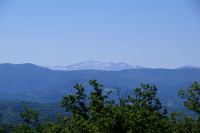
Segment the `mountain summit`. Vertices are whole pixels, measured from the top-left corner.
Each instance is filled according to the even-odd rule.
[[[124,63],[120,62],[122,63],[105,62],[97,61],[85,61],[83,62],[82,62],[66,66],[62,66],[48,67],[49,69],[58,70],[66,71],[79,70],[95,70],[112,71],[116,71],[128,69],[133,69],[138,67],[134,67],[128,64]]]

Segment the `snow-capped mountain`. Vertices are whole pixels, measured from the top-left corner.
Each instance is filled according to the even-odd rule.
[[[96,70],[113,71],[117,71],[121,70],[130,69],[141,68],[138,66],[139,67],[134,67],[128,64],[124,63],[118,63],[108,62],[92,61],[85,61],[83,62],[74,64],[66,66],[62,66],[48,67],[49,69],[58,70],[64,71],[81,70]]]

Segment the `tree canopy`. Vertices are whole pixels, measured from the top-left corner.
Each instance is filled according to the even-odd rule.
[[[98,83],[97,80],[90,80],[89,84],[92,88],[88,96],[85,92],[85,87],[80,84],[75,84],[74,87],[77,93],[64,96],[61,102],[61,106],[71,115],[60,116],[62,115],[57,115],[57,121],[52,121],[47,119],[43,121],[38,121],[38,116],[39,112],[36,110],[32,110],[26,107],[26,111],[21,113],[21,116],[24,120],[24,124],[19,124],[15,125],[15,129],[12,133],[95,133],[156,133],[200,133],[200,87],[199,83],[195,82],[191,85],[188,89],[179,91],[179,95],[185,100],[184,103],[188,109],[197,113],[197,118],[192,118],[186,115],[182,112],[175,112],[168,114],[167,108],[162,106],[159,97],[157,97],[157,87],[147,84],[143,84],[138,88],[133,89],[133,93],[122,99],[119,97],[120,104],[109,97],[111,91],[103,91],[103,85]]]

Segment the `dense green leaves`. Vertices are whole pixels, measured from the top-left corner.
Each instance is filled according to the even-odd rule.
[[[196,82],[194,82],[188,89],[184,90],[183,89],[179,91],[178,95],[179,94],[183,99],[187,99],[184,101],[184,105],[189,109],[196,112],[196,113],[200,115],[200,84]]]
[[[125,98],[119,100],[120,104],[108,99],[111,91],[107,93],[103,91],[103,85],[99,84],[96,80],[92,80],[88,83],[92,88],[88,96],[85,92],[85,88],[81,85],[77,84],[74,87],[77,93],[64,96],[61,102],[62,107],[66,109],[72,116],[65,116],[57,115],[57,120],[55,121],[46,120],[41,122],[38,119],[38,112],[35,110],[30,110],[29,108],[25,108],[25,112],[21,113],[21,116],[24,120],[25,124],[17,124],[14,133],[156,133],[200,133],[200,118],[192,118],[186,115],[182,112],[173,112],[170,116],[167,112],[166,107],[163,107],[157,95],[157,90],[156,86],[152,86],[147,84],[142,84],[140,88],[134,89],[132,95],[129,95]],[[186,90],[182,90],[178,93],[182,98],[187,99],[184,101],[186,107],[191,110],[199,114],[199,96],[200,88],[199,84],[196,82]]]

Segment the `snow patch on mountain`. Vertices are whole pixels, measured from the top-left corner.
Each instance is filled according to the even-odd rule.
[[[139,66],[134,67],[128,64],[122,62],[120,63],[109,62],[93,61],[85,61],[83,62],[82,62],[66,66],[60,66],[48,67],[49,69],[56,70],[65,71],[82,70],[95,70],[112,71],[118,71],[128,69],[132,69],[143,68]]]

